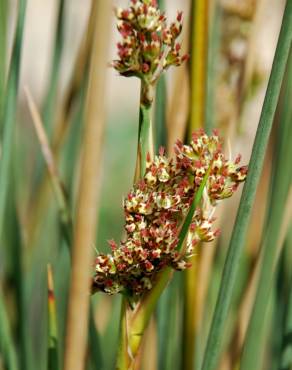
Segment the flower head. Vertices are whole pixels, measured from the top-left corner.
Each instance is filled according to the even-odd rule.
[[[176,20],[167,26],[166,17],[159,9],[156,0],[130,0],[130,5],[127,9],[116,8],[116,15],[118,22],[117,28],[123,39],[117,44],[119,59],[113,62],[114,67],[122,76],[136,76],[149,83],[154,83],[158,78],[162,71],[173,65],[177,66],[187,59],[187,55],[181,56],[180,50],[182,46],[176,41],[182,30],[182,12],[178,12]]]
[[[234,161],[225,158],[221,148],[221,142],[217,134],[208,137],[203,131],[198,131],[193,135],[190,145],[184,145],[178,141],[175,147],[175,160],[170,159],[165,156],[163,150],[152,160],[148,159],[144,178],[131,189],[124,201],[126,239],[118,245],[113,241],[109,242],[113,253],[107,255],[101,254],[96,257],[95,266],[94,287],[109,294],[125,291],[133,295],[138,296],[152,287],[158,272],[167,266],[179,270],[185,269],[190,265],[187,260],[192,255],[197,244],[202,241],[207,242],[211,241],[219,234],[219,230],[213,230],[213,211],[218,201],[231,196],[237,188],[239,183],[245,179],[247,171],[247,166],[239,167],[239,157]],[[200,207],[195,211],[186,240],[186,246],[182,252],[176,249],[179,239],[179,232],[194,197],[208,169],[210,170]]]

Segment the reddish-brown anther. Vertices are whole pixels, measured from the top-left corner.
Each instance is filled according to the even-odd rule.
[[[182,18],[183,12],[179,11],[177,14],[177,21],[180,22],[182,21]]]

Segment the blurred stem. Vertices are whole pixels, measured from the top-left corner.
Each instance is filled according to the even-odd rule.
[[[128,370],[131,363],[131,359],[128,355],[128,345],[127,324],[127,298],[123,297],[121,306],[120,323],[120,339],[117,356],[117,363],[116,370]]]
[[[291,369],[292,365],[292,341],[291,337],[292,327],[292,274],[290,274],[290,280],[288,288],[289,295],[288,300],[288,304],[285,310],[286,311],[283,334],[282,342],[281,355],[280,363],[278,369],[279,370],[286,370]],[[292,225],[290,225],[290,231],[287,238],[286,243],[287,243],[287,247],[292,248]]]
[[[166,81],[165,76],[166,75],[162,74],[159,79],[157,83],[156,89],[155,106],[155,146],[157,153],[159,149],[162,145],[166,149],[167,143],[167,137],[166,114]],[[161,10],[165,10],[165,0],[158,0],[158,5]]]
[[[155,144],[156,152],[158,152],[159,148],[162,147],[166,148],[167,144],[167,138],[166,113],[166,82],[165,77],[166,76],[162,75],[159,80],[157,84],[156,90],[155,109],[155,134],[156,132],[155,139]]]
[[[48,332],[48,370],[58,370],[59,368],[58,342],[57,322],[56,311],[56,304],[55,300],[54,287],[52,270],[50,264],[47,267],[47,273],[48,295],[48,319],[49,323]]]
[[[160,9],[164,11],[165,9],[165,0],[158,0],[158,5]]]
[[[93,42],[93,32],[97,14],[97,1],[92,1],[88,24],[76,58],[75,64],[72,72],[70,81],[61,105],[56,121],[54,129],[52,149],[57,162],[60,155],[61,147],[69,127],[70,127],[70,119],[75,106],[79,104],[83,105],[83,97],[86,83],[88,78],[88,61],[90,57],[90,52]],[[48,176],[44,176],[40,181],[39,188],[35,191],[34,198],[32,205],[31,215],[29,225],[29,238],[32,239],[38,222],[42,215],[43,210],[45,210],[49,198],[48,193]]]
[[[0,131],[1,133],[3,123],[2,122],[2,116],[4,104],[5,89],[6,71],[6,48],[7,44],[6,40],[7,34],[7,0],[3,0],[1,1],[0,2]]]
[[[60,218],[64,240],[66,241],[70,253],[71,252],[73,231],[73,223],[69,204],[65,194],[64,188],[59,175],[52,151],[49,145],[40,115],[32,98],[27,88],[25,91],[36,130],[47,166],[59,210]],[[95,367],[101,366],[101,355],[99,345],[99,340],[94,321],[93,314],[93,308],[91,304],[90,311],[90,323],[89,331],[90,351],[91,355],[95,362]],[[55,369],[56,357],[59,354],[55,353],[57,349],[52,350],[49,348],[50,353],[49,360],[52,361],[52,369]],[[49,321],[55,320],[54,318],[49,316]],[[50,271],[47,275],[51,275]]]
[[[63,233],[69,249],[72,247],[72,238],[73,228],[71,216],[70,211],[68,207],[63,185],[61,181],[49,143],[40,115],[37,109],[33,99],[28,89],[29,88],[25,88],[25,92],[31,114],[35,128],[41,147],[50,177],[52,185],[56,198],[60,214],[60,219],[63,230]]]
[[[0,286],[0,350],[1,356],[4,362],[4,368],[6,364],[7,369],[12,370],[18,370],[17,362],[17,358],[13,341],[9,325],[9,320],[6,309],[4,299],[4,295]]]
[[[87,342],[90,294],[92,257],[96,234],[97,215],[100,184],[100,168],[105,122],[105,106],[104,102],[106,86],[106,69],[108,54],[110,25],[111,1],[97,1],[97,15],[94,32],[93,45],[90,61],[90,67],[88,87],[86,98],[85,121],[83,144],[83,154],[81,159],[80,180],[78,194],[75,231],[72,255],[72,270],[69,296],[64,363],[64,370],[83,370],[85,366],[85,358]]]
[[[26,0],[20,0],[18,6],[18,15],[15,35],[8,78],[3,116],[3,125],[2,148],[2,154],[0,164],[0,241],[2,237],[3,226],[5,215],[9,181],[11,170],[11,162],[13,146],[14,125],[15,125],[16,112],[19,78],[21,57],[21,53],[24,27],[26,4]]]
[[[184,280],[184,299],[183,322],[183,334],[182,357],[182,368],[186,370],[191,370],[194,368],[194,364],[195,356],[194,356],[196,340],[197,326],[198,324],[196,319],[197,305],[197,284],[198,266],[200,262],[198,255],[194,255],[190,260],[192,266],[185,271]]]
[[[65,19],[65,0],[59,0],[59,6],[57,18],[57,25],[55,33],[55,37],[53,57],[51,66],[51,70],[49,78],[49,84],[45,100],[42,117],[43,115],[44,126],[50,138],[53,129],[52,124],[54,120],[56,107],[58,85],[60,74],[61,60],[63,48],[64,41]]]
[[[59,152],[62,143],[70,122],[70,116],[75,105],[78,100],[83,89],[84,81],[87,80],[88,72],[88,67],[93,40],[94,27],[95,25],[97,14],[98,1],[92,1],[87,27],[77,55],[69,84],[65,94],[57,120],[53,138],[53,148],[55,153]]]
[[[152,125],[152,106],[153,94],[154,86],[148,83],[141,80],[141,92],[140,96],[139,119],[138,137],[137,160],[136,165],[134,182],[136,182],[144,177],[146,166],[147,156],[149,152],[151,161],[154,155],[154,151]]]
[[[193,132],[205,126],[207,88],[208,49],[208,28],[209,6],[208,1],[202,0],[192,0],[192,17],[191,40],[191,58],[190,62],[191,68],[191,95],[189,136]],[[184,291],[184,304],[183,327],[183,348],[182,365],[185,370],[193,370],[194,364],[194,353],[196,332],[197,327],[196,318],[197,280],[198,266],[200,261],[198,256],[194,256],[191,260],[192,266],[185,272]]]
[[[207,70],[207,59],[208,37],[208,1],[204,0],[192,0],[192,24],[193,26],[191,30],[191,58],[190,62],[191,68],[191,94],[190,117],[190,133],[204,126],[205,122],[205,111],[207,83],[207,78],[206,74]]]
[[[215,125],[215,105],[216,83],[216,67],[218,60],[218,52],[220,40],[220,30],[221,16],[222,12],[220,4],[215,0],[213,16],[211,24],[209,26],[210,32],[209,39],[207,71],[207,87],[206,100],[205,129],[207,134],[210,135]]]
[[[229,311],[232,295],[241,256],[246,236],[246,233],[253,203],[262,168],[265,153],[279,96],[282,81],[291,43],[292,33],[292,1],[288,0],[286,6],[280,34],[277,46],[272,69],[261,114],[260,120],[253,147],[250,162],[248,175],[244,187],[235,223],[233,230],[227,255],[223,271],[220,289],[206,347],[202,369],[205,370],[214,370],[217,366],[217,361],[221,348],[226,319]]]

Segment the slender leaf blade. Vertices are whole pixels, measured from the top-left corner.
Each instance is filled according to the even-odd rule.
[[[203,361],[202,370],[215,370],[222,342],[225,323],[228,313],[236,277],[244,244],[252,207],[263,164],[264,156],[270,133],[276,108],[289,51],[292,35],[292,1],[288,0],[286,6],[280,34],[265,98],[257,131],[254,143],[249,168],[249,172],[244,187],[236,219],[231,238],[227,256],[223,271],[220,289],[213,317]]]

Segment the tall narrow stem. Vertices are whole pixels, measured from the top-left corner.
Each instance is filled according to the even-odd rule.
[[[154,86],[141,80],[141,93],[140,97],[139,118],[138,140],[137,157],[136,167],[135,174],[134,182],[136,182],[143,177],[146,169],[146,164],[147,156],[148,152],[151,160],[153,158],[154,154],[153,134],[152,123],[152,102],[153,96]]]
[[[127,321],[127,311],[128,307],[126,298],[124,297],[123,297],[121,309],[120,324],[120,338],[118,351],[117,356],[117,361],[116,370],[128,370],[131,363],[131,360],[130,355],[128,349],[128,342]]]

